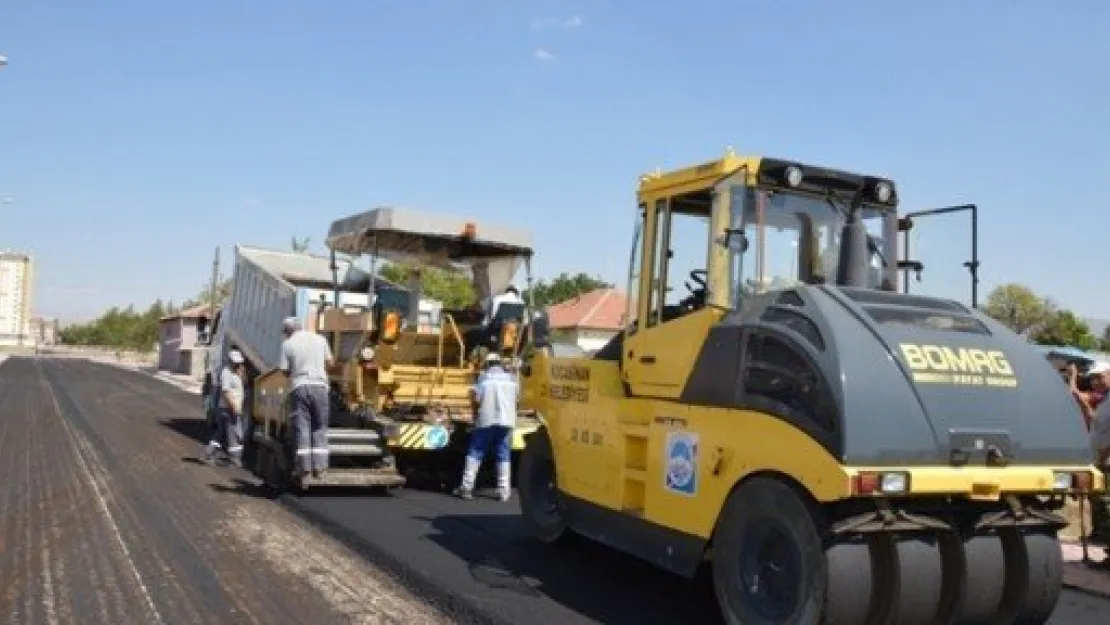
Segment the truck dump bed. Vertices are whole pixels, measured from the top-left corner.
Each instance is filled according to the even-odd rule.
[[[220,349],[211,362],[217,367],[232,345],[236,345],[259,374],[274,369],[278,365],[282,340],[282,321],[289,316],[299,317],[307,330],[313,328],[321,297],[330,305],[335,305],[332,284],[331,258],[324,256],[237,245],[235,249],[235,266],[232,282],[232,292],[221,313],[214,344]],[[337,259],[338,277],[341,286],[339,306],[368,306],[369,274],[348,261]],[[378,278],[376,285],[405,290],[400,286]]]

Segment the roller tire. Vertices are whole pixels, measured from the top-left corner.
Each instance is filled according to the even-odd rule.
[[[1040,625],[1048,621],[1056,607],[1063,585],[1063,564],[1062,553],[1058,538],[1053,530],[1028,530],[1020,535],[1027,573],[1027,586],[1017,606],[1014,625]]]
[[[834,542],[825,549],[826,571],[826,591],[822,625],[854,625],[887,623],[891,612],[893,594],[891,584],[895,574],[894,553],[893,546],[888,537],[881,535],[874,535],[867,538],[846,539]]]
[[[964,568],[964,585],[967,590],[963,600],[959,622],[963,625],[988,625],[996,619],[1003,601],[1007,571],[1002,541],[996,534],[968,536],[962,542],[965,563]]]
[[[826,595],[825,552],[811,506],[788,485],[775,479],[757,477],[743,483],[729,496],[715,530],[713,575],[714,587],[726,625],[808,625],[819,622]],[[772,608],[766,598],[749,591],[767,571],[785,573],[777,581],[774,574],[765,576],[784,593],[780,603]],[[773,562],[762,562],[765,556]],[[769,594],[771,589],[761,585]]]
[[[912,535],[899,538],[895,541],[896,557],[898,567],[895,612],[889,623],[900,625],[936,625],[943,597],[944,576],[939,541],[935,536],[923,535]]]
[[[530,437],[522,453],[518,473],[518,493],[523,519],[533,535],[548,544],[561,544],[567,542],[573,534],[558,495],[554,459],[549,438],[545,430],[540,430]]]

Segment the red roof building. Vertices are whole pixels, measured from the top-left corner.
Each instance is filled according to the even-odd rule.
[[[562,340],[577,343],[584,351],[593,352],[606,344],[615,334],[623,329],[628,303],[627,297],[617,289],[606,288],[588,292],[570,300],[553,305],[547,308],[550,326],[554,334]]]

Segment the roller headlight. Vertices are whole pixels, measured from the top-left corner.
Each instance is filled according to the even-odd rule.
[[[363,348],[360,352],[360,358],[364,361],[368,361],[373,360],[375,353],[372,347],[367,346]]]
[[[797,187],[801,184],[803,177],[803,173],[800,167],[790,165],[784,171],[784,179],[787,185],[791,187]]]
[[[1053,477],[1053,489],[1061,491],[1071,490],[1073,485],[1073,474],[1070,472],[1054,472]]]
[[[890,201],[893,195],[893,187],[888,181],[880,181],[875,184],[874,191],[876,200],[881,203],[886,203]]]
[[[907,489],[907,475],[904,473],[891,472],[882,474],[880,489],[884,493],[904,493]]]
[[[904,494],[909,491],[909,474],[905,472],[880,472],[867,471],[857,474],[853,480],[852,490],[855,494],[871,496],[882,495],[895,495]]]

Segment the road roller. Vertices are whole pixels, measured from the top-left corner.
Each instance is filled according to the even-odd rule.
[[[687,578],[709,566],[723,618],[730,625],[1046,623],[1062,589],[1062,555],[1056,532],[1067,524],[1060,512],[1067,498],[1105,489],[1073,402],[1050,364],[1029,342],[972,307],[954,300],[900,292],[900,276],[917,261],[899,260],[899,196],[894,180],[786,159],[738,155],[730,150],[722,158],[680,169],[643,175],[639,181],[628,275],[628,306],[623,330],[593,354],[556,358],[551,337],[536,332],[521,371],[523,408],[535,411],[543,425],[528,435],[517,475],[523,516],[537,537],[552,544],[585,537]]]

